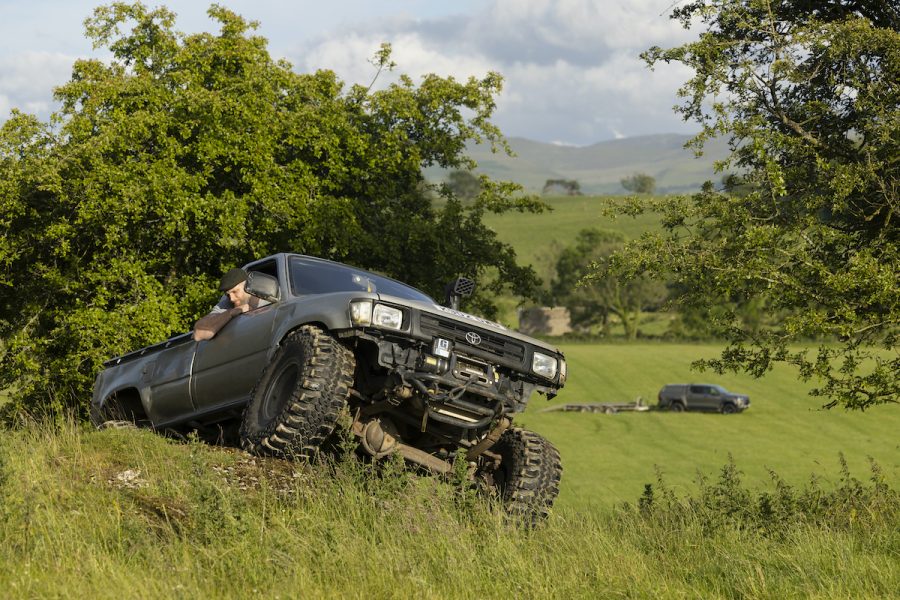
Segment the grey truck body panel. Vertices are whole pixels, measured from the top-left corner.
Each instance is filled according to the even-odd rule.
[[[138,397],[149,424],[158,428],[203,420],[245,406],[256,383],[283,339],[302,325],[315,325],[346,341],[359,336],[377,345],[380,364],[385,367],[398,366],[390,354],[401,348],[427,349],[436,335],[451,338],[455,348],[476,360],[488,361],[518,383],[517,394],[527,396],[513,402],[515,411],[522,410],[532,390],[554,395],[565,380],[563,355],[553,346],[487,320],[442,306],[412,287],[347,265],[299,255],[280,254],[248,264],[245,269],[278,278],[279,300],[235,317],[209,341],[195,341],[190,333],[108,360],[96,379],[91,407],[97,411],[118,394]],[[351,323],[350,301],[368,299],[403,309],[406,320],[402,331],[383,332]],[[559,358],[561,368],[553,382],[534,375],[531,368],[534,351]],[[328,291],[329,278],[339,278],[352,277],[354,283],[337,287],[359,288]],[[478,345],[466,346],[466,335],[479,339]],[[397,295],[379,291],[373,280]]]

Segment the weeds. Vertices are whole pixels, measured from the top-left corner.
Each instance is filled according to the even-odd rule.
[[[714,483],[698,474],[697,484],[699,491],[696,497],[679,498],[665,482],[661,471],[657,470],[657,485],[646,484],[643,494],[634,506],[626,505],[623,514],[638,515],[646,524],[678,527],[699,526],[707,535],[725,529],[757,532],[765,536],[783,537],[799,526],[808,526],[838,531],[864,530],[887,527],[900,521],[900,494],[888,486],[879,465],[870,460],[870,482],[865,483],[852,476],[844,456],[839,455],[841,474],[839,485],[831,490],[824,490],[816,478],[812,478],[806,487],[798,490],[788,484],[773,471],[768,471],[774,489],[770,491],[752,491],[744,487],[739,470],[731,456]]]

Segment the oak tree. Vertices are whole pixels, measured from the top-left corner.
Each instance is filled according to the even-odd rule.
[[[255,24],[216,4],[208,10],[219,32],[187,34],[174,30],[175,15],[165,8],[149,9],[139,3],[115,3],[97,8],[85,23],[88,38],[111,53],[111,60],[76,60],[70,80],[54,90],[62,108],[46,123],[15,110],[0,131],[0,339],[0,389],[11,389],[17,405],[85,408],[94,376],[104,359],[184,331],[216,301],[216,279],[229,268],[275,252],[293,251],[346,261],[391,275],[439,295],[445,282],[459,274],[487,281],[489,288],[472,302],[490,313],[492,293],[500,289],[529,295],[538,283],[533,270],[516,265],[515,254],[481,222],[486,211],[537,210],[540,203],[521,196],[514,184],[484,180],[476,199],[464,204],[444,187],[430,186],[421,173],[428,166],[470,171],[475,165],[465,154],[467,141],[507,148],[500,132],[490,121],[503,80],[495,73],[462,81],[428,74],[416,82],[404,75],[382,89],[345,84],[330,70],[298,74],[287,61],[272,59]],[[387,44],[373,58],[377,70],[393,68]]]
[[[556,275],[551,284],[552,304],[566,306],[569,310],[572,325],[577,328],[587,328],[600,324],[602,335],[610,335],[610,316],[616,316],[623,326],[625,339],[632,340],[637,339],[643,311],[660,307],[666,297],[666,289],[662,283],[638,276],[624,283],[613,276],[598,276],[595,266],[606,261],[625,244],[625,236],[617,231],[590,228],[579,231],[573,243],[561,251],[556,262]]]
[[[622,178],[620,183],[624,189],[630,192],[641,194],[652,194],[656,188],[656,183],[655,178],[645,173],[635,173],[635,174]]]
[[[680,62],[694,72],[678,93],[683,101],[675,110],[703,127],[693,144],[699,149],[711,137],[729,138],[732,153],[720,170],[739,174],[745,189],[739,194],[715,190],[711,184],[694,196],[633,202],[629,211],[658,210],[663,214],[664,233],[644,237],[618,259],[617,270],[624,276],[653,272],[676,282],[684,306],[704,308],[731,298],[762,298],[764,305],[787,315],[779,327],[746,328],[734,314],[720,314],[715,325],[731,342],[720,358],[702,364],[717,369],[743,369],[759,377],[779,362],[794,364],[803,378],[818,382],[813,391],[830,406],[864,409],[875,404],[900,401],[900,251],[900,15],[896,2],[844,0],[696,0],[674,10],[673,17],[701,29],[698,39],[670,49],[652,48],[643,55],[651,67]],[[818,339],[817,348],[794,344]]]

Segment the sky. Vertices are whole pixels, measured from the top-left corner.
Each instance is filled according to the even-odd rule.
[[[416,78],[428,72],[463,79],[496,70],[505,78],[493,121],[507,137],[521,137],[543,142],[582,146],[613,139],[659,133],[692,133],[699,128],[673,113],[677,89],[691,74],[681,65],[661,65],[651,72],[638,57],[650,46],[672,47],[693,37],[667,16],[679,0],[316,0],[217,0],[222,5],[260,24],[256,32],[269,40],[269,51],[275,58],[286,58],[299,73],[331,68],[345,83],[369,83],[375,71],[369,61],[383,41],[392,43],[396,71],[378,82],[385,85],[400,72]],[[83,22],[102,1],[63,0],[0,0],[0,122],[6,120],[12,107],[47,118],[56,107],[51,90],[69,79],[74,59],[86,57],[106,58],[105,50],[95,50],[84,34]],[[182,32],[217,31],[217,25],[205,13],[211,2],[192,0],[143,1],[151,8],[163,4],[178,15],[176,28]]]

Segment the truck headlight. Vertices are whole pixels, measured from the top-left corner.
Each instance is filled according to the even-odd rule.
[[[372,324],[373,304],[371,300],[359,300],[350,302],[350,319],[352,324],[358,326],[369,326]]]
[[[380,304],[375,304],[372,316],[372,324],[378,327],[397,330],[401,329],[403,321],[403,313],[400,309]]]
[[[355,326],[374,326],[387,329],[392,329],[397,330],[401,329],[403,322],[403,311],[398,308],[376,303],[370,300],[355,300],[350,302],[350,316],[351,324]]]
[[[557,359],[554,357],[535,352],[533,356],[532,365],[532,371],[536,374],[549,379],[553,379],[557,373],[558,363]]]

